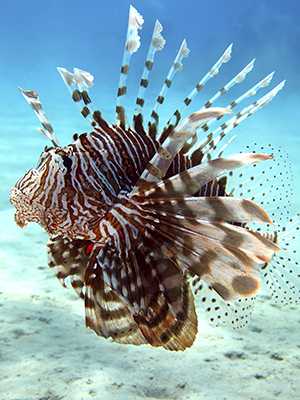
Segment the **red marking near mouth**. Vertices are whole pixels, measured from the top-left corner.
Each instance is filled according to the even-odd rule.
[[[89,243],[86,247],[86,254],[89,255],[92,253],[94,245],[93,243]]]

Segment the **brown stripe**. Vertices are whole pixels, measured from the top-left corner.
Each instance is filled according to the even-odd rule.
[[[86,105],[92,102],[91,101],[91,100],[89,96],[87,91],[85,90],[81,92],[81,95],[83,100],[85,104]]]
[[[77,90],[74,90],[72,94],[72,98],[74,102],[78,102],[81,101],[82,95],[81,97],[81,93],[80,91],[76,89]]]
[[[129,66],[127,65],[123,65],[121,68],[121,73],[124,74],[128,74],[129,70]]]
[[[145,62],[145,64],[146,68],[150,71],[151,70],[153,66],[153,62],[148,60]]]
[[[259,288],[258,279],[255,278],[250,276],[242,275],[240,275],[233,278],[232,285],[233,289],[238,293],[245,296],[254,295],[258,289]]]
[[[162,158],[166,160],[170,160],[172,156],[170,152],[164,148],[162,147],[161,146],[158,150],[158,153],[161,157]]]
[[[120,309],[116,309],[112,310],[113,309],[108,309],[102,308],[99,304],[99,307],[101,311],[101,317],[102,319],[107,321],[111,320],[117,320],[125,317],[128,315],[128,311],[127,308],[124,307]]]
[[[117,94],[118,96],[122,96],[126,94],[127,90],[126,86],[124,86],[119,88],[118,87],[118,92]]]
[[[48,122],[43,122],[42,125],[48,132],[52,133],[53,131],[53,129],[50,123]]]
[[[146,167],[150,173],[152,175],[160,179],[162,179],[163,178],[161,170],[157,167],[150,163],[148,163],[147,167]]]
[[[81,113],[85,118],[90,114],[90,112],[89,108],[85,106],[85,107],[82,108]]]
[[[199,93],[204,87],[205,86],[199,83],[196,85],[196,88]]]
[[[100,125],[102,121],[101,112],[99,111],[95,111],[93,114],[93,119]]]
[[[230,297],[230,293],[228,289],[223,285],[217,282],[216,282],[212,284],[212,288],[225,300],[228,300]]]
[[[209,126],[206,124],[205,123],[202,127],[202,128],[206,133],[209,129]]]
[[[179,122],[181,118],[181,115],[179,111],[180,110],[176,110],[174,114],[174,115],[176,118],[176,125],[175,123],[176,127]]]
[[[116,112],[118,116],[118,118],[120,122],[120,126],[125,129],[125,111],[123,107],[121,106],[117,106],[116,108]]]
[[[30,103],[32,107],[35,111],[39,113],[42,109],[41,103],[34,103],[32,102]]]
[[[158,96],[157,98],[157,102],[161,104],[164,102],[164,97],[162,96]]]
[[[94,322],[90,317],[86,316],[85,318],[85,322],[86,326],[87,327],[95,331],[96,332],[97,332],[96,329],[97,328]]]
[[[154,111],[152,111],[151,116],[158,124],[159,119],[159,115]]]
[[[57,278],[60,279],[65,279],[67,276],[67,274],[61,271],[57,273],[56,274]]]
[[[129,327],[125,329],[121,330],[115,330],[112,334],[111,332],[111,337],[115,339],[119,339],[128,336],[134,332],[138,331],[137,330],[137,326],[134,324],[130,325],[129,326]]]
[[[140,83],[140,87],[141,85],[142,87],[147,88],[149,83],[150,82],[146,79],[141,79]]]
[[[93,300],[92,300],[86,296],[85,297],[85,308],[93,309],[95,308],[95,304]]]
[[[146,325],[149,327],[153,328],[157,326],[165,319],[169,312],[169,307],[167,303],[165,301],[164,303],[160,308],[158,311],[160,311],[149,321],[147,321]]]
[[[140,105],[142,108],[144,104],[144,99],[140,98],[137,98],[136,100],[136,104]]]

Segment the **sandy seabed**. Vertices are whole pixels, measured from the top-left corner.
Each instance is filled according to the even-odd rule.
[[[37,227],[30,227],[22,231],[13,224],[13,211],[0,212],[0,400],[125,400],[129,399],[238,400],[300,399],[300,325],[299,308],[279,309],[263,298],[258,304],[251,323],[247,329],[236,331],[221,328],[213,329],[200,318],[198,338],[192,348],[184,352],[174,353],[145,346],[140,347],[119,345],[98,337],[84,327],[82,303],[71,290],[63,289],[46,264],[45,237]]]

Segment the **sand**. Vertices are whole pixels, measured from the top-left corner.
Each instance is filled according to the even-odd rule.
[[[199,328],[200,332],[194,346],[185,352],[174,353],[145,346],[140,347],[119,345],[98,337],[83,326],[83,304],[70,289],[63,289],[47,265],[45,247],[46,237],[39,228],[34,226],[21,230],[14,225],[12,210],[0,212],[1,229],[0,236],[0,381],[0,400],[76,400],[103,399],[111,400],[144,399],[220,400],[243,399],[252,400],[285,399],[300,399],[300,319],[297,308],[278,309],[265,296],[258,302],[256,311],[247,329],[235,331],[223,328],[211,328],[200,317]]]

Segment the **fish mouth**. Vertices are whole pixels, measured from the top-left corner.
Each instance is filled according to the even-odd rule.
[[[15,221],[17,225],[21,228],[24,228],[28,223],[29,222],[19,216],[17,212],[15,214]]]

